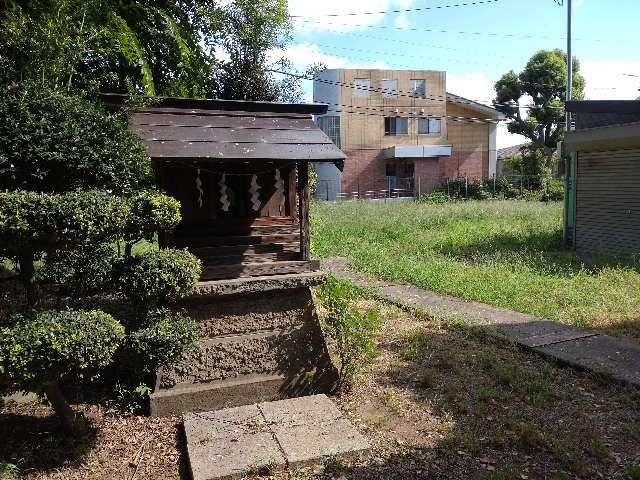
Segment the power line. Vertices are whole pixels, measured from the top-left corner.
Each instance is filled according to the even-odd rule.
[[[354,32],[337,30],[337,29],[330,30],[331,31],[338,32],[344,35],[347,35],[386,42],[393,42],[407,45],[440,49],[451,51],[457,51],[476,54],[486,55],[490,55],[494,58],[507,59],[503,56],[495,55],[492,53],[485,50],[473,50],[441,45],[429,43],[417,42],[402,40],[395,38],[376,37],[376,36],[367,35]]]
[[[403,57],[434,60],[446,62],[450,62],[464,64],[470,64],[487,66],[486,62],[462,60],[458,60],[450,58],[444,58],[424,56],[393,52],[388,52],[376,50],[363,49],[330,45],[324,44],[315,44],[321,47],[352,51],[357,52],[370,53],[382,55],[398,56]]]
[[[493,32],[469,31],[461,31],[432,28],[404,27],[399,27],[387,25],[378,25],[330,22],[320,20],[300,19],[296,19],[298,22],[325,25],[332,25],[346,27],[387,29],[388,30],[408,31],[425,32],[451,34],[513,38],[556,40],[564,40],[566,37],[558,37],[541,35]],[[596,38],[573,38],[573,40],[589,42],[604,43],[628,43],[629,40]],[[341,33],[340,29],[335,32]]]
[[[486,4],[496,3],[502,0],[477,0],[477,1],[440,5],[428,7],[422,7],[402,9],[398,9],[378,11],[359,12],[334,13],[314,15],[290,15],[290,18],[326,17],[356,16],[371,15],[379,15],[399,13],[406,13],[424,11],[443,9],[462,7],[476,6]]]
[[[406,97],[420,100],[449,101],[453,103],[472,105],[479,104],[488,108],[494,108],[484,102],[468,99],[455,99],[448,96],[439,95],[423,96],[411,91],[395,90],[392,91],[384,88],[368,87],[361,84],[351,83],[331,80],[300,74],[273,69],[268,69],[269,72],[295,77],[301,79],[359,90],[368,92],[391,93],[395,97]],[[517,105],[510,103],[493,103],[493,105],[500,105],[504,106],[517,107]],[[527,106],[519,108],[534,108],[531,106]]]
[[[362,106],[346,104],[334,103],[329,102],[322,99],[318,99],[319,102],[332,106],[345,107],[350,109],[363,110],[366,111],[341,110],[334,110],[333,113],[347,113],[380,117],[384,117],[406,115],[417,118],[427,118],[440,119],[445,118],[460,122],[473,123],[484,123],[497,124],[500,120],[493,118],[471,117],[448,115],[435,115],[423,114],[418,111],[402,111],[393,107],[381,108],[369,106]],[[373,113],[369,112],[370,109]]]

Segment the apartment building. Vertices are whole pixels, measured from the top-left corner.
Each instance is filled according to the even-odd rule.
[[[330,69],[322,72],[314,79],[313,96],[315,102],[329,104],[327,114],[316,118],[318,125],[347,155],[342,173],[332,165],[317,165],[318,181],[316,194],[319,198],[334,199],[340,195],[378,196],[386,191],[407,195],[432,191],[447,178],[466,177],[470,179],[492,177],[496,172],[496,123],[504,117],[495,109],[447,92],[445,72],[426,70],[386,70]]]

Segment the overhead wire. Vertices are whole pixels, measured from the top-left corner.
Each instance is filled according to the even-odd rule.
[[[467,60],[460,60],[449,58],[444,58],[410,54],[394,52],[388,52],[377,50],[339,46],[319,43],[315,43],[315,45],[325,48],[333,49],[346,50],[355,52],[370,53],[381,55],[389,55],[395,57],[404,57],[422,59],[433,60],[463,64],[470,64],[487,66],[486,62]]]
[[[490,105],[487,105],[485,101],[468,99],[451,94],[455,98],[445,95],[430,95],[418,96],[412,91],[407,91],[398,89],[390,90],[374,87],[367,87],[354,83],[344,82],[325,79],[302,74],[298,74],[275,69],[268,69],[269,72],[291,76],[301,79],[358,90],[377,93],[391,93],[391,97],[406,97],[415,100],[421,100],[448,101],[455,103],[473,105],[479,104],[485,107],[494,108]],[[516,107],[514,103],[492,103],[492,105],[498,105]],[[533,106],[527,106],[519,108],[533,108]]]
[[[456,121],[472,123],[490,123],[494,124],[499,122],[499,119],[493,118],[471,117],[448,115],[436,115],[424,114],[419,111],[402,111],[392,106],[386,107],[378,107],[336,103],[329,102],[322,99],[318,99],[319,102],[324,103],[330,106],[344,107],[349,109],[366,110],[362,111],[345,110],[341,109],[337,110],[332,110],[332,113],[349,113],[363,115],[382,117],[390,116],[409,115],[418,118],[447,118]]]
[[[387,25],[344,23],[338,23],[330,21],[305,19],[299,17],[296,22],[324,25],[329,25],[356,28],[374,28],[391,30],[425,32],[451,34],[513,38],[556,40],[563,40],[566,38],[544,35],[494,32],[452,30],[441,29],[434,27],[403,27]],[[578,41],[601,43],[628,43],[628,40],[606,38],[575,38],[574,36],[573,40]],[[340,29],[335,32],[340,33]]]
[[[412,13],[424,11],[462,7],[479,6],[479,5],[496,3],[502,0],[475,0],[477,1],[462,2],[451,4],[438,5],[426,7],[419,7],[378,11],[358,12],[350,12],[332,13],[313,15],[289,15],[290,18],[326,17],[357,16],[378,15],[404,13]]]
[[[475,54],[476,55],[489,55],[494,58],[504,59],[507,57],[496,55],[492,52],[488,52],[485,50],[474,50],[436,44],[403,40],[389,37],[379,37],[348,31],[344,31],[333,29],[327,31],[338,32],[343,35],[347,35],[362,38],[381,41],[382,42],[390,42],[399,43],[412,46],[426,47],[439,49],[443,49],[449,51],[457,51]]]

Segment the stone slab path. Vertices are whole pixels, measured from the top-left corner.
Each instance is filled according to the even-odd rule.
[[[188,414],[183,417],[187,451],[193,480],[206,480],[239,478],[250,472],[267,472],[280,467],[309,464],[331,455],[350,454],[370,449],[369,443],[350,423],[328,397],[324,394],[231,408],[210,412]]]
[[[339,278],[346,279],[361,287],[372,288],[380,298],[409,308],[421,309],[432,314],[445,316],[460,315],[471,321],[487,327],[536,352],[575,367],[604,374],[617,380],[631,385],[640,386],[640,345],[622,338],[613,337],[588,330],[578,328],[481,303],[468,301],[449,296],[437,294],[411,285],[380,280],[350,269],[347,258],[332,258],[321,262],[321,269]]]

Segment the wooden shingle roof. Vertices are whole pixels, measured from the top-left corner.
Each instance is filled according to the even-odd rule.
[[[214,161],[257,160],[288,160],[322,162],[341,162],[346,156],[312,120],[312,115],[325,113],[328,106],[320,104],[289,104],[220,100],[200,100],[165,98],[157,106],[140,108],[132,116],[130,122],[132,130],[141,138],[150,157],[160,160],[210,160]],[[109,106],[121,105],[125,97],[118,95],[103,95],[103,100]]]

